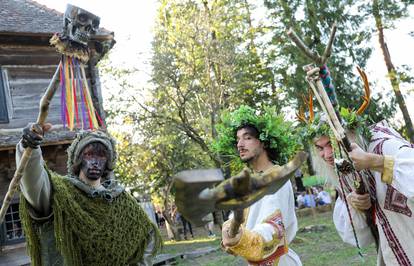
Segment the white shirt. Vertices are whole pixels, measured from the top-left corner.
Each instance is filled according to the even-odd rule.
[[[376,198],[375,204],[376,212],[376,223],[379,231],[380,253],[386,265],[410,265],[414,264],[414,162],[414,146],[405,141],[396,131],[390,128],[384,123],[380,123],[371,129],[373,135],[368,148],[368,152],[394,157],[393,180],[390,186],[381,181],[381,173],[371,171],[372,178],[368,180],[371,197]],[[333,217],[335,225],[343,241],[351,244],[356,245],[345,204],[339,197],[335,205]],[[366,222],[364,214],[355,210],[348,204],[351,210],[351,214],[357,234],[358,240],[361,246],[366,246],[374,241]]]
[[[281,211],[283,223],[285,228],[286,241],[287,240],[289,244],[295,237],[298,227],[295,209],[293,190],[291,182],[287,180],[287,183],[275,193],[264,197],[250,207],[245,229],[248,229],[258,233],[267,241],[271,240],[274,233],[274,228],[269,224],[263,222],[267,217],[278,209]],[[302,265],[299,257],[293,250],[289,249],[288,253],[280,257],[278,266],[298,266]]]

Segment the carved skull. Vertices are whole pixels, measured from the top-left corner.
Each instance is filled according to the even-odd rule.
[[[85,10],[75,6],[68,4],[65,12],[64,21],[64,25],[63,34],[70,40],[80,44],[86,46],[89,40],[91,35],[95,34],[99,27],[100,19],[99,17]]]

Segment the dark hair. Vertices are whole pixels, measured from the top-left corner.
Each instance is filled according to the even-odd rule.
[[[259,139],[259,136],[260,134],[258,130],[254,125],[248,124],[244,124],[237,128],[236,132],[234,133],[237,135],[237,132],[241,130],[241,129],[245,129],[248,133],[251,136],[257,139]],[[237,140],[237,136],[236,137]]]
[[[246,129],[249,135],[259,140],[260,142],[264,143],[264,148],[268,156],[271,161],[278,164],[279,163],[277,160],[278,156],[277,155],[277,149],[275,148],[270,148],[270,144],[269,141],[264,141],[260,140],[260,133],[259,131],[254,125],[250,124],[244,124],[237,128],[235,135],[236,134],[237,136],[237,132],[242,129]]]
[[[73,163],[72,168],[72,172],[76,175],[78,176],[80,172],[82,164],[83,156],[84,151],[87,149],[92,149],[94,154],[101,155],[105,156],[109,161],[111,157],[110,153],[106,146],[100,142],[92,142],[84,147],[81,151],[78,158],[75,159],[77,160]],[[108,176],[112,169],[109,169],[107,161],[105,168],[102,178],[107,179]]]

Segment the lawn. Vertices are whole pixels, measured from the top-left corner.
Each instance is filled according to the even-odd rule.
[[[307,232],[298,232],[295,240],[289,245],[300,257],[304,266],[339,265],[363,265],[365,266],[376,265],[376,253],[373,245],[366,249],[363,249],[364,258],[360,258],[358,254],[357,249],[342,242],[336,232],[332,220],[332,212],[325,212],[314,215],[298,218],[300,229],[312,225],[326,225],[323,229],[317,232],[313,231]],[[186,265],[190,266],[203,265],[218,265],[222,266],[227,265],[246,265],[242,259],[225,253],[219,249],[219,250],[197,258],[191,259],[182,259],[178,261],[177,265]],[[196,237],[195,239],[186,241],[174,242],[169,241],[165,243],[163,253],[173,254],[186,252],[207,247],[216,247],[220,245],[220,238],[212,239],[202,237]]]

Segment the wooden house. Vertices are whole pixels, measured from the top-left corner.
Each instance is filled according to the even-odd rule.
[[[33,1],[29,0],[1,0],[0,9],[0,204],[1,204],[15,171],[15,146],[20,139],[22,130],[29,122],[35,122],[37,118],[40,99],[49,83],[60,61],[60,54],[48,43],[53,34],[61,31],[63,24],[63,14]],[[60,117],[60,98],[58,90],[51,104],[47,121],[53,124],[52,131],[45,136],[45,140],[42,146],[43,154],[49,168],[61,174],[66,174],[66,150],[75,136],[75,132],[68,131],[62,125]],[[102,107],[101,91],[96,64],[102,57],[114,44],[114,34],[101,27],[91,41],[91,49],[93,56],[87,66],[86,71],[94,105],[103,120],[104,114]],[[18,211],[18,195],[16,195],[8,211],[4,223],[0,225],[0,247],[6,247],[24,241]]]

